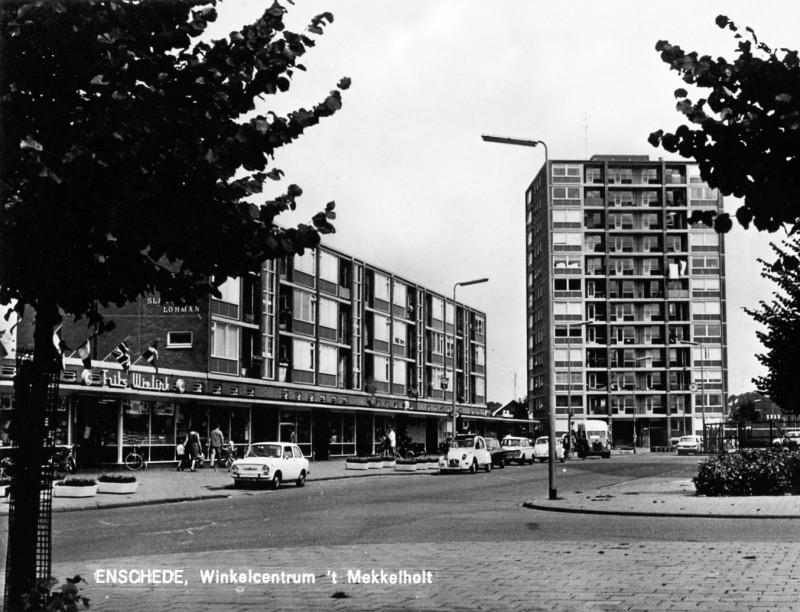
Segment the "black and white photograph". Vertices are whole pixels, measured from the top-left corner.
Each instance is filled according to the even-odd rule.
[[[800,5],[794,2],[579,0],[0,0],[0,609],[10,611],[328,611],[496,612],[800,611]]]

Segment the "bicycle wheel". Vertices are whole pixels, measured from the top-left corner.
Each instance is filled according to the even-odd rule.
[[[125,458],[124,462],[127,469],[134,471],[141,469],[144,465],[144,460],[142,456],[136,453],[129,453]]]

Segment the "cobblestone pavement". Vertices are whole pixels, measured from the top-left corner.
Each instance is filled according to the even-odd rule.
[[[396,610],[499,611],[503,610],[590,611],[775,611],[800,609],[800,585],[797,580],[800,558],[800,544],[674,543],[581,542],[567,541],[539,546],[536,542],[460,543],[316,547],[201,553],[191,556],[136,557],[80,565],[61,563],[52,568],[57,576],[83,575],[87,580],[83,593],[91,598],[91,609],[101,611],[144,610],[239,610]],[[110,584],[113,570],[126,570],[132,579],[157,569],[179,571],[185,584],[136,585]],[[256,584],[264,573],[270,574],[271,584]],[[211,576],[211,582],[204,585],[201,572]],[[229,583],[231,574],[239,583]]]

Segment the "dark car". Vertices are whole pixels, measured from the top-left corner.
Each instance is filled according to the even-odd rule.
[[[495,438],[485,436],[486,446],[491,455],[492,465],[501,468],[501,469],[505,467],[507,451],[502,448],[499,441]]]

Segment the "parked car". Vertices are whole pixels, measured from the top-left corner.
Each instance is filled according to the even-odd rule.
[[[440,472],[459,471],[468,471],[473,474],[483,467],[488,473],[492,468],[492,459],[485,440],[482,436],[470,434],[466,435],[457,435],[451,442],[446,455],[439,458],[439,464]]]
[[[282,481],[294,481],[298,487],[302,487],[310,472],[308,459],[305,458],[297,445],[283,442],[259,442],[249,446],[243,458],[235,461],[231,467],[231,474],[234,480],[234,485],[239,486],[246,483],[267,483],[277,490]]]
[[[486,437],[485,439],[488,450],[491,456],[492,465],[501,469],[505,467],[507,452],[502,447],[499,441],[493,437]]]
[[[780,446],[795,446],[800,444],[800,430],[786,430],[783,436],[778,437],[773,440],[773,445]]]
[[[503,438],[501,445],[503,449],[506,450],[506,462],[510,463],[513,461],[522,464],[534,462],[534,450],[529,439],[525,437],[507,436]]]
[[[677,445],[677,451],[678,455],[687,454],[695,454],[702,451],[702,436],[690,435],[688,436],[682,436]]]
[[[538,462],[546,462],[549,458],[549,439],[546,435],[541,437],[537,438],[534,444],[534,457],[540,461]],[[556,439],[555,450],[556,459],[561,462],[565,461],[564,449],[561,440]]]

